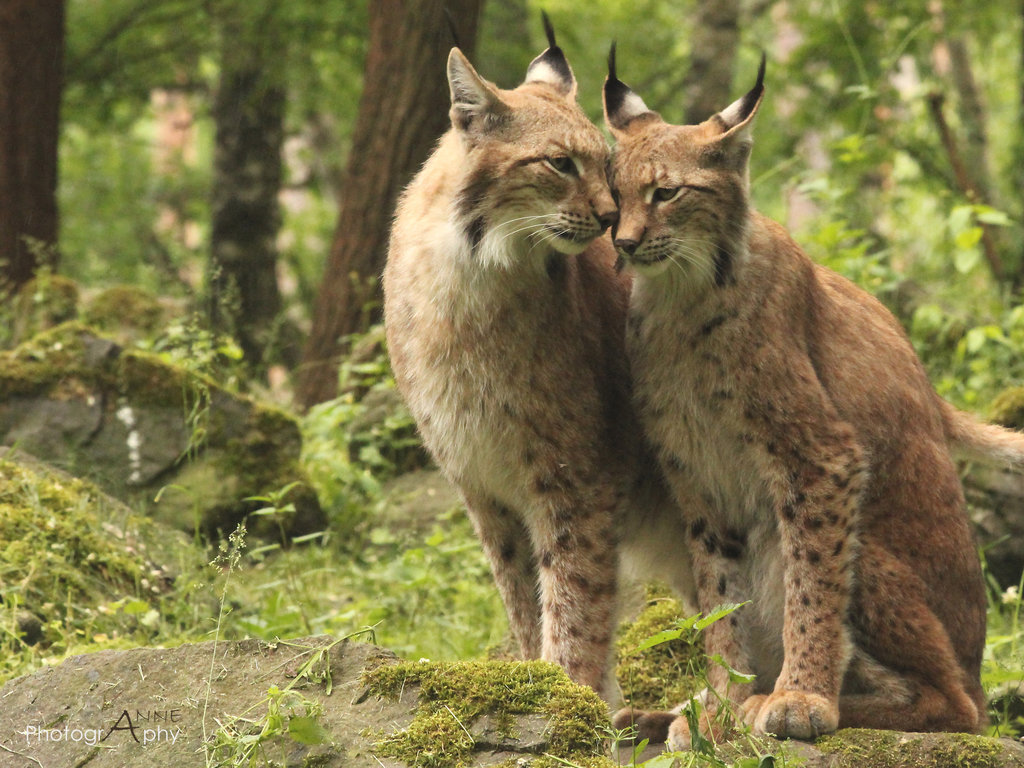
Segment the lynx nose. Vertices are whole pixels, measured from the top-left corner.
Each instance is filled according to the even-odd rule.
[[[597,216],[601,230],[604,231],[616,224],[619,218],[618,211],[613,210]]]
[[[628,256],[633,256],[640,243],[638,240],[632,239],[615,239],[614,244],[615,248]]]

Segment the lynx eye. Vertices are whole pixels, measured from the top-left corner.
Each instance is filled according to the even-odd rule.
[[[668,202],[678,197],[685,187],[682,186],[672,188],[659,188],[655,189],[652,195],[652,200],[655,202]]]
[[[570,156],[563,155],[559,156],[546,157],[544,161],[549,167],[559,173],[567,175],[577,175],[577,169],[575,163]]]

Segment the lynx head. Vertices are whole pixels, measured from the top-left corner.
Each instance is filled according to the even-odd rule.
[[[605,119],[617,141],[611,179],[618,198],[620,218],[613,230],[615,249],[642,275],[652,276],[669,270],[689,284],[725,284],[732,280],[736,260],[744,254],[748,209],[748,161],[752,144],[751,125],[763,97],[765,61],[763,55],[754,89],[699,125],[681,126],[668,124],[616,76],[614,45],[609,56],[609,74],[604,87]]]
[[[617,212],[606,177],[610,153],[605,139],[576,103],[576,80],[545,16],[549,47],[528,66],[525,81],[513,90],[502,90],[480,77],[461,52],[453,48],[448,60],[448,76],[451,93],[451,121],[465,151],[464,169],[455,206],[455,215],[478,260],[509,266],[525,256],[539,255],[541,260],[555,251],[565,254],[579,253],[616,220]]]

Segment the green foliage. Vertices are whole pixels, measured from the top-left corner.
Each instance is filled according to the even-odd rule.
[[[340,397],[310,409],[303,421],[303,465],[319,491],[322,506],[329,510],[334,524],[343,535],[360,525],[380,500],[382,482],[402,472],[423,464],[424,458],[412,417],[398,395],[383,341],[383,326],[376,326],[365,335],[351,340],[355,353],[342,364],[339,376]]]
[[[188,639],[210,604],[193,579],[200,570],[199,557],[182,541],[159,541],[161,534],[145,519],[129,516],[88,482],[40,470],[35,472],[4,458],[0,463],[0,680],[22,674],[70,654],[100,647],[133,647],[171,638]]]
[[[297,683],[311,679],[324,684],[326,695],[331,693],[329,652],[341,639],[313,651],[289,682],[282,688],[276,685],[270,686],[265,697],[245,712],[230,718],[219,726],[209,739],[204,738],[207,768],[272,766],[276,764],[271,755],[280,755],[282,765],[288,765],[287,755],[289,741],[304,744],[325,744],[331,739],[319,719],[323,712],[323,705],[294,689]]]
[[[626,703],[638,709],[669,710],[698,691],[699,679],[697,673],[703,665],[703,653],[698,633],[689,629],[685,632],[678,623],[685,618],[682,604],[659,589],[649,595],[647,605],[635,619],[624,626],[615,644],[617,661],[615,673]]]
[[[768,768],[787,765],[786,754],[773,755],[768,752],[765,742],[752,736],[738,720],[726,690],[715,690],[708,681],[707,670],[709,664],[723,667],[728,673],[729,684],[753,682],[755,676],[733,669],[720,655],[706,656],[702,650],[701,632],[749,604],[722,604],[705,614],[681,615],[681,607],[675,600],[660,600],[653,603],[617,644],[620,661],[617,673],[620,685],[634,708],[648,707],[665,710],[682,702],[682,714],[687,718],[692,740],[691,750],[684,752],[667,752],[641,764],[636,764],[636,755],[643,751],[646,741],[637,745],[632,763],[647,768]],[[686,692],[670,704],[658,699],[652,705],[645,700],[647,693],[641,690],[639,699],[633,695],[633,672],[644,674],[647,666],[665,669],[666,660],[648,654],[651,649],[671,648],[674,644],[676,648],[668,668],[673,676],[686,680],[684,689],[677,680],[666,680],[664,685],[676,687],[674,693]],[[715,700],[714,723],[729,735],[729,741],[721,744],[705,737],[699,726],[708,710],[697,697],[703,691]],[[671,620],[646,637],[639,637],[657,626],[655,609]],[[628,739],[634,736],[629,729],[615,738]],[[639,666],[632,661],[639,653],[641,660]]]

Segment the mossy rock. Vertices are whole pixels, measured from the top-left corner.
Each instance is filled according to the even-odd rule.
[[[275,502],[279,513],[249,521],[249,532],[274,538],[306,534],[325,528],[325,516],[300,467],[301,435],[296,421],[282,411],[229,392],[210,379],[147,353],[127,350],[83,325],[71,322],[36,336],[12,351],[0,353],[0,443],[19,446],[50,463],[97,482],[105,490],[137,508],[149,509],[159,495],[159,517],[183,530],[213,536],[227,533],[287,487],[288,493]]]
[[[557,667],[539,662],[498,664],[399,662],[390,652],[372,645],[314,636],[270,644],[254,641],[188,644],[173,648],[90,653],[7,683],[0,691],[8,717],[0,719],[0,755],[13,755],[29,765],[133,768],[178,765],[283,765],[327,768],[436,766],[444,768],[498,766],[521,768],[612,768],[617,765],[599,753],[604,747],[600,725],[608,723],[604,705],[590,690],[573,685]],[[85,738],[48,739],[23,733],[29,727],[108,734],[102,744],[89,744]],[[390,755],[384,743],[397,744],[410,732],[423,734],[422,749],[404,753],[411,762]],[[129,720],[141,741],[133,741]],[[148,743],[142,743],[146,727],[150,729]]]
[[[401,764],[418,768],[506,765],[544,767],[569,764],[592,768],[612,768],[606,736],[609,724],[606,704],[590,689],[571,682],[560,667],[546,662],[534,661],[420,662],[382,665],[364,674],[363,680],[371,694],[389,701],[405,700],[415,704],[412,721],[400,728],[376,734],[375,755],[397,759]],[[537,757],[524,761],[523,755]]]
[[[907,733],[861,729],[845,729],[819,739],[810,747],[803,748],[800,752],[815,757],[814,765],[827,765],[833,768],[999,768],[1024,766],[1024,746],[1012,739],[1001,739],[965,734],[929,734]]]
[[[697,636],[685,633],[677,638],[664,641],[642,650],[637,650],[645,641],[673,628],[677,620],[687,617],[681,603],[661,587],[648,587],[646,606],[633,621],[626,623],[621,627],[615,647],[617,661],[615,675],[624,700],[624,704],[638,709],[668,710],[687,700],[703,685],[695,675],[703,666],[703,646]]]
[[[69,278],[43,271],[19,289],[12,302],[12,336],[10,340],[15,344],[20,343],[34,335],[73,319],[78,315],[79,291],[77,284]]]
[[[1024,429],[1024,387],[1011,387],[1004,390],[992,400],[990,407],[992,421],[1005,427],[1016,429]]]
[[[101,291],[86,301],[80,315],[84,323],[102,332],[112,334],[120,344],[124,344],[155,335],[167,318],[167,313],[156,295],[137,286],[131,285],[115,285]]]
[[[168,613],[178,609],[168,604],[172,579],[184,568],[198,567],[203,553],[192,548],[187,538],[135,515],[121,503],[103,493],[91,483],[67,475],[14,452],[0,450],[0,592],[3,596],[0,619],[5,627],[18,627],[0,638],[0,656],[18,668],[18,653],[28,644],[59,653],[70,644],[87,644],[99,638],[145,643]],[[0,677],[6,677],[5,665],[0,662]]]

